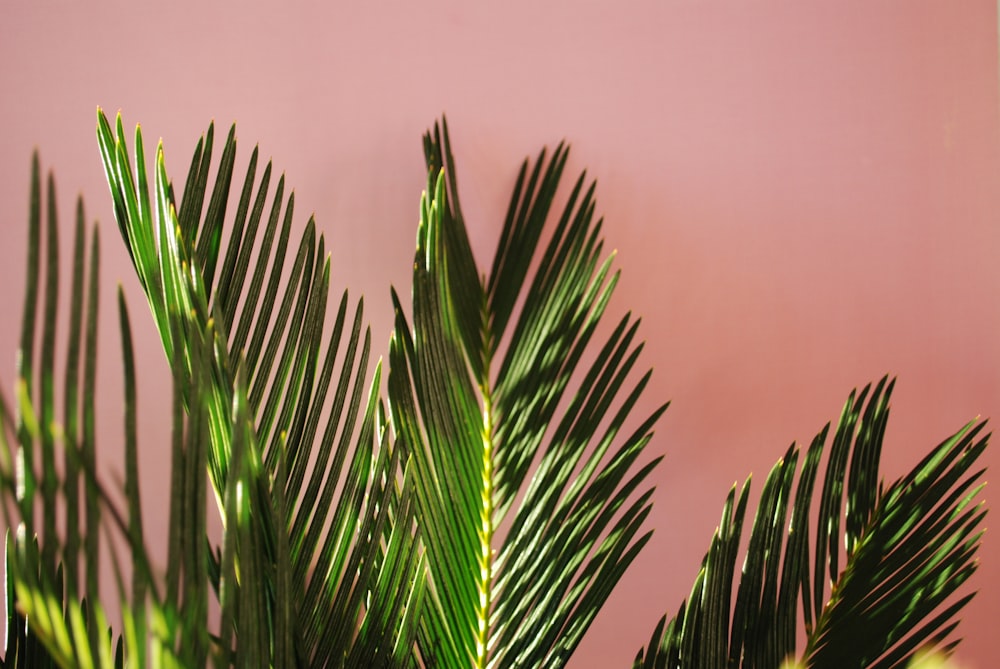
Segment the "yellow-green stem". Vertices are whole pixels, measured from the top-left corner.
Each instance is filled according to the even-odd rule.
[[[488,382],[481,386],[483,401],[483,430],[482,434],[483,444],[483,480],[481,504],[480,551],[479,559],[480,575],[478,586],[479,597],[477,614],[476,667],[482,669],[486,667],[488,656],[488,641],[490,625],[490,612],[492,604],[491,588],[492,584],[493,557],[492,542],[494,530],[493,523],[493,489],[492,444],[493,432],[492,405]]]

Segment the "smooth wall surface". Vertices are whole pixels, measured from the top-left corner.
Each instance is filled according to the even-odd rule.
[[[115,227],[94,137],[95,107],[123,112],[127,127],[141,121],[148,142],[164,138],[168,169],[182,176],[199,133],[215,118],[221,131],[238,122],[240,170],[255,142],[295,188],[299,226],[314,211],[332,254],[334,288],[364,293],[377,347],[386,346],[391,321],[388,285],[407,290],[423,172],[420,133],[445,111],[456,149],[463,203],[480,263],[490,260],[520,159],[566,137],[573,145],[570,173],[586,168],[598,181],[598,209],[624,275],[611,311],[642,314],[646,364],[655,370],[645,407],[672,400],[650,449],[667,457],[655,475],[654,537],[595,623],[571,667],[626,667],[661,615],[687,595],[731,484],[753,472],[757,485],[792,440],[806,441],[838,413],[849,390],[888,373],[899,376],[884,454],[886,477],[901,476],[930,448],[976,415],[1000,417],[1000,163],[996,5],[991,1],[677,1],[531,3],[519,1],[497,4],[463,2],[294,4],[254,9],[223,3],[175,3],[137,9],[129,4],[0,4],[0,199],[4,204],[0,241],[0,372],[5,394],[11,390],[22,295],[29,164],[33,147],[56,173],[65,247],[77,192],[102,227],[103,333],[99,424],[109,477],[121,473],[120,373],[114,294],[119,281],[129,296],[144,374],[140,397],[143,486],[148,501],[164,495],[166,470],[165,363]],[[1000,548],[988,532],[975,582],[981,593],[965,613],[960,658],[972,667],[993,667],[1000,602]],[[147,535],[162,533],[166,512],[147,501]],[[985,464],[1000,466],[995,444]]]

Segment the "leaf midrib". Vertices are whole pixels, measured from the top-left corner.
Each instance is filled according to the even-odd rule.
[[[488,640],[490,632],[490,611],[492,607],[493,554],[492,545],[494,531],[493,516],[493,423],[491,390],[486,382],[481,387],[483,402],[482,410],[483,426],[482,436],[483,444],[483,490],[481,498],[482,506],[480,512],[481,527],[479,532],[480,550],[478,557],[480,570],[477,588],[479,596],[476,614],[477,623],[476,638],[476,668],[486,669],[488,657]]]

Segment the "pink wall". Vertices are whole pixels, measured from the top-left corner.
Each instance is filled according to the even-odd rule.
[[[10,316],[0,332],[1,375],[9,392],[20,312],[29,157],[35,145],[58,176],[65,233],[78,189],[103,227],[104,331],[100,429],[108,453],[120,448],[118,346],[112,310],[115,282],[126,285],[149,373],[141,390],[144,487],[150,500],[164,491],[163,418],[152,414],[165,380],[162,358],[113,223],[93,133],[96,105],[143,124],[148,141],[165,138],[168,166],[179,176],[206,121],[238,122],[244,161],[256,141],[295,185],[301,221],[312,210],[332,243],[334,285],[365,293],[377,343],[387,342],[390,322],[388,284],[406,287],[423,172],[419,134],[443,109],[450,117],[474,245],[482,261],[490,255],[519,159],[565,137],[575,145],[570,168],[595,175],[609,246],[617,248],[624,278],[614,307],[643,313],[647,363],[656,369],[648,401],[673,400],[651,448],[668,456],[658,473],[653,540],[584,641],[573,667],[626,666],[660,615],[686,595],[730,484],[754,471],[759,481],[791,440],[806,440],[837,413],[849,389],[888,372],[900,376],[885,456],[888,476],[898,476],[941,439],[974,415],[1000,415],[1000,225],[996,7],[992,1],[786,2],[517,2],[487,9],[485,3],[434,2],[324,8],[300,6],[244,14],[201,3],[161,3],[157,8],[0,5],[0,184],[7,219],[2,230],[0,310]],[[976,582],[982,593],[966,611],[961,657],[972,666],[992,667],[1000,602],[1000,549],[988,535]],[[164,515],[150,509],[150,523],[164,523]],[[994,445],[986,464],[1000,465]]]

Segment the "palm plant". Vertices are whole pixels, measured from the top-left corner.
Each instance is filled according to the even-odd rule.
[[[384,395],[361,305],[343,295],[328,325],[330,261],[312,218],[291,253],[294,200],[268,163],[258,176],[257,148],[234,194],[235,128],[228,133],[211,185],[214,127],[199,140],[179,199],[158,146],[150,175],[139,129],[130,152],[120,115],[114,125],[98,112],[98,139],[118,224],[159,334],[173,378],[170,518],[166,566],[146,550],[139,489],[134,360],[128,309],[120,291],[118,303],[125,381],[125,490],[109,490],[98,481],[94,416],[99,258],[96,227],[89,237],[81,203],[78,207],[61,426],[55,416],[58,224],[51,178],[43,227],[40,168],[33,162],[28,273],[16,395],[2,410],[0,477],[7,517],[8,639],[2,666],[557,667],[565,665],[604,602],[651,534],[644,522],[653,502],[649,476],[660,460],[644,452],[664,404],[648,415],[633,415],[650,375],[635,368],[642,348],[633,316],[600,326],[618,276],[603,251],[592,183],[579,176],[554,224],[549,222],[569,150],[564,145],[522,165],[490,270],[479,270],[469,247],[446,123],[423,138],[429,185],[421,202],[410,307],[393,291],[396,315]],[[951,651],[957,613],[972,596],[952,597],[973,572],[983,516],[973,464],[987,444],[983,423],[969,424],[929,454],[909,475],[886,487],[879,479],[879,458],[893,382],[886,380],[849,398],[824,461],[829,425],[810,444],[795,485],[799,449],[791,447],[765,482],[740,578],[735,575],[750,487],[732,491],[691,595],[674,617],[663,617],[636,667],[776,667],[795,653],[803,625],[806,667],[902,666],[927,644]],[[122,616],[122,630],[111,633],[100,595],[101,546],[111,546]],[[207,531],[210,494],[225,529],[217,539]],[[824,467],[822,491],[814,501],[815,481]],[[130,558],[120,569],[116,544]],[[45,292],[38,324],[39,287]]]

